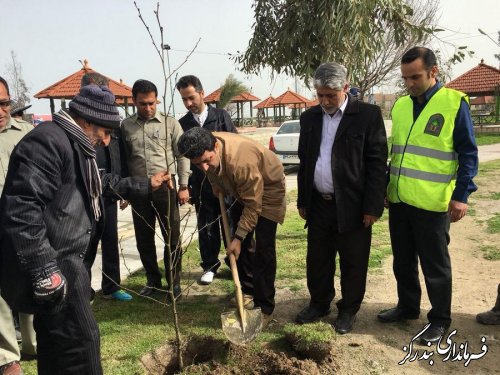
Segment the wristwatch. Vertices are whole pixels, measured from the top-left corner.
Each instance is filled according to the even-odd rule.
[[[180,185],[179,187],[179,191],[187,190],[188,188],[188,186],[186,185]]]
[[[240,235],[236,234],[235,233],[234,238],[240,240],[238,241],[242,242],[244,241],[244,237],[243,239]]]

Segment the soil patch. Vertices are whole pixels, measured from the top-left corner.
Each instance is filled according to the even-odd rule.
[[[203,374],[224,375],[229,374],[282,375],[309,375],[330,374],[336,371],[337,367],[333,360],[331,348],[322,348],[321,357],[311,349],[308,353],[317,358],[317,362],[307,358],[298,358],[293,355],[301,355],[292,351],[288,353],[282,352],[276,352],[271,349],[265,348],[256,353],[245,347],[239,347],[222,340],[218,340],[208,337],[191,337],[186,340],[186,344],[183,350],[183,358],[185,366],[183,374]],[[167,375],[179,373],[176,348],[174,342],[170,342],[142,357],[141,362],[149,375]]]

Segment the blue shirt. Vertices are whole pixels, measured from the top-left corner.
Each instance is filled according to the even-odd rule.
[[[468,196],[473,192],[477,190],[477,186],[473,183],[473,177],[477,175],[478,169],[478,151],[474,135],[473,124],[471,117],[468,103],[463,98],[455,120],[455,125],[453,135],[454,149],[458,156],[458,168],[457,173],[456,186],[451,198],[453,200],[467,203]],[[438,81],[435,85],[427,90],[424,95],[425,99],[423,103],[419,103],[416,97],[411,97],[413,101],[413,116],[415,121],[418,117],[430,99],[443,85]]]

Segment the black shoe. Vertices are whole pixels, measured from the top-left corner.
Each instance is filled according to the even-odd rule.
[[[355,321],[355,314],[352,314],[344,312],[339,312],[338,316],[336,320],[333,324],[334,327],[336,332],[340,334],[346,334],[350,332],[353,328],[353,325]]]
[[[377,316],[380,321],[385,323],[392,322],[396,322],[406,320],[414,320],[419,318],[419,313],[409,313],[399,307],[395,307],[390,309],[381,311]]]
[[[142,296],[148,297],[154,295],[152,294],[157,293],[161,291],[161,285],[157,286],[159,285],[149,284],[149,283],[144,287],[143,287],[139,293]]]
[[[316,321],[322,317],[327,315],[330,313],[330,309],[328,308],[321,309],[310,305],[301,311],[300,311],[298,315],[296,316],[295,321],[300,324],[311,323],[315,321]]]
[[[181,298],[182,297],[181,295],[182,291],[180,285],[174,285],[173,290],[174,296],[177,303]],[[172,302],[170,293],[168,292],[166,297],[167,303],[171,303]],[[168,288],[166,289],[168,290]]]
[[[29,361],[36,360],[37,358],[37,354],[29,354],[22,351],[21,352],[21,360],[24,361]]]
[[[420,339],[421,344],[426,345],[429,343],[433,344],[434,343],[438,342],[441,337],[446,333],[447,329],[445,326],[431,323],[430,325],[421,336]]]

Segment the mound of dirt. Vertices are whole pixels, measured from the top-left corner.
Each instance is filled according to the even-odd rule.
[[[278,352],[268,349],[264,349],[257,354],[248,348],[235,346],[225,341],[206,337],[192,337],[186,340],[186,344],[183,350],[184,369],[182,374],[206,374],[219,375],[240,374],[271,375],[318,375],[336,372],[336,367],[332,357],[322,358],[320,364],[310,359],[299,359],[282,352]],[[141,361],[147,372],[154,375],[167,375],[179,373],[176,348],[174,342],[169,342],[151,353],[144,356]]]

